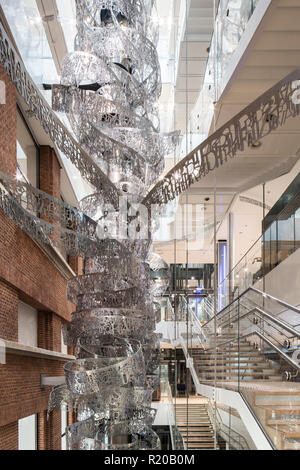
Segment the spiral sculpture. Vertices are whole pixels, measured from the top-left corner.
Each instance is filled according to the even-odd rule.
[[[114,207],[105,210],[105,195],[96,188],[94,192],[79,204],[87,220],[84,231],[84,238],[93,232],[93,250],[87,250],[83,275],[68,281],[68,297],[77,307],[64,332],[65,343],[75,348],[76,360],[65,365],[66,385],[54,388],[51,394],[49,412],[55,407],[67,405],[69,410],[76,410],[79,421],[67,429],[67,449],[160,449],[159,437],[150,429],[156,414],[151,407],[152,392],[159,387],[159,378],[155,373],[160,361],[159,336],[153,332],[160,317],[160,305],[154,300],[167,288],[169,280],[168,266],[151,252],[150,229],[145,234],[138,223],[134,233],[128,229],[136,217],[124,216],[123,237],[118,232],[112,240],[112,214],[121,217],[120,208]],[[116,187],[128,206],[138,204],[157,180],[164,168],[164,156],[172,151],[178,139],[178,133],[160,134],[156,102],[161,92],[160,68],[155,45],[158,38],[157,29],[151,19],[154,0],[76,0],[77,16],[77,33],[74,52],[67,55],[63,61],[61,83],[53,87],[53,109],[66,113],[79,143]],[[151,279],[151,271],[159,275],[159,280]]]
[[[49,402],[49,414],[54,408],[63,406],[77,414],[77,422],[67,428],[67,448],[71,450],[88,449],[121,450],[160,449],[160,441],[151,428],[155,418],[155,410],[151,408],[152,394],[159,386],[159,378],[155,373],[160,361],[160,336],[154,333],[156,324],[160,319],[159,298],[168,286],[170,275],[168,267],[159,256],[151,252],[151,230],[156,229],[161,210],[156,207],[142,219],[137,214],[142,211],[140,203],[160,176],[164,165],[164,156],[173,150],[178,140],[178,133],[161,134],[156,104],[161,92],[160,69],[155,46],[158,38],[157,29],[151,18],[155,0],[76,0],[77,16],[77,32],[74,51],[63,60],[61,83],[52,87],[52,108],[67,115],[77,140],[73,138],[54,115],[28,75],[2,27],[0,27],[0,59],[20,93],[29,104],[32,114],[41,121],[54,142],[76,166],[82,176],[93,188],[91,194],[82,200],[78,209],[14,177],[0,173],[0,207],[22,230],[36,240],[61,248],[69,254],[84,257],[84,274],[70,280],[68,284],[68,297],[77,307],[64,331],[65,343],[74,348],[76,360],[65,364],[66,384],[52,389]]]

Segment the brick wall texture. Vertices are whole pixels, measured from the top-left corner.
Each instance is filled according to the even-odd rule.
[[[38,310],[38,347],[59,352],[61,351],[61,325],[69,320],[74,307],[66,298],[67,280],[58,268],[39,246],[25,234],[0,210],[0,339],[18,342],[18,305],[20,299]],[[54,411],[49,420],[45,420],[50,388],[40,389],[40,375],[55,376],[63,375],[63,361],[31,357],[18,354],[7,354],[5,365],[0,364],[0,450],[18,450],[18,420],[34,414],[38,414],[38,450],[59,450],[61,445],[61,431],[60,410]],[[16,175],[17,108],[15,88],[10,82],[4,70],[0,64],[0,79],[6,83],[6,105],[0,105],[0,170],[11,175]],[[40,149],[40,188],[60,199],[60,165],[53,149],[43,145]],[[73,266],[79,269],[81,261],[74,258]]]

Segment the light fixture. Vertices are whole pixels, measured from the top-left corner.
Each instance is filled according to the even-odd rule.
[[[262,146],[262,142],[260,141],[255,141],[257,142],[253,142],[251,145],[252,148],[258,148]]]

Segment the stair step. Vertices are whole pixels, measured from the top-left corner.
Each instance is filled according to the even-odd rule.
[[[264,372],[254,372],[256,371],[243,373],[244,372],[240,371],[240,374],[227,371],[229,372],[223,372],[225,373],[219,372],[216,377],[224,377],[222,376],[229,377],[257,377],[277,377],[282,378],[282,376],[275,372],[276,371],[269,373],[271,372],[262,373]],[[209,372],[203,371],[201,375],[204,376],[214,376],[214,372]]]
[[[300,405],[300,394],[297,392],[285,393],[285,392],[278,394],[271,392],[265,394],[260,392],[255,394],[255,405],[261,406],[268,405],[276,406],[285,405],[289,405],[291,406],[296,405]]]
[[[207,443],[203,444],[189,444],[188,443],[187,448],[190,449],[198,450],[196,449],[207,450],[205,449],[209,450],[214,449],[214,442],[208,445]]]
[[[177,424],[178,427],[188,426],[188,428],[190,424],[194,424],[195,422],[193,423],[189,421],[185,420],[186,421],[181,420],[181,421],[178,420],[176,424]],[[208,422],[197,422],[198,425],[204,428],[210,427],[208,428],[211,428],[212,427],[211,422],[207,421]]]
[[[250,357],[256,356],[257,357],[262,357],[259,352],[255,351],[257,350],[254,350],[250,351],[220,351],[214,352],[216,351],[210,352],[212,353],[207,352],[197,355],[193,355],[194,358],[198,357],[207,358],[213,358],[217,357],[228,356],[237,357],[242,356],[245,358],[249,356]]]
[[[255,365],[246,367],[246,365],[244,366],[237,366],[233,367],[225,366],[218,366],[215,368],[212,366],[205,366],[208,368],[202,367],[204,366],[199,367],[197,363],[196,366],[198,366],[198,369],[202,369],[205,372],[211,371],[214,372],[214,370],[221,371],[228,371],[226,370],[233,371],[239,370],[242,372],[246,370],[247,372],[250,370],[260,370],[266,373],[267,372],[273,372],[275,369],[269,366],[261,366]]]
[[[207,432],[207,426],[202,426],[198,424],[196,425],[194,424],[188,425],[188,423],[184,423],[186,424],[176,425],[179,427],[184,431],[186,430],[190,430],[192,432],[196,432],[200,431]]]

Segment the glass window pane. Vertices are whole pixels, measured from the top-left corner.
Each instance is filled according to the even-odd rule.
[[[17,154],[18,174],[18,178],[19,178],[28,182],[37,188],[38,178],[38,149],[23,119],[21,115],[18,112],[17,127]]]
[[[278,259],[279,263],[285,259],[292,254],[295,248],[294,241],[294,233],[295,225],[294,214],[289,219],[283,220],[278,220]]]
[[[298,209],[295,213],[295,249],[297,249],[300,245],[300,208],[298,208]]]

